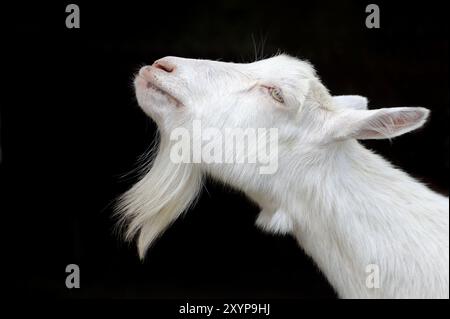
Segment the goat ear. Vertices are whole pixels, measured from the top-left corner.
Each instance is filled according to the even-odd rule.
[[[342,139],[348,138],[363,139],[377,139],[392,138],[403,134],[418,128],[424,124],[429,114],[429,110],[421,107],[398,107],[394,108],[386,108],[375,110],[351,110],[341,115],[335,126],[335,137]]]
[[[364,110],[368,108],[368,102],[367,98],[362,96],[356,95],[341,95],[332,97],[333,103],[336,106],[340,108],[347,108],[359,110]]]

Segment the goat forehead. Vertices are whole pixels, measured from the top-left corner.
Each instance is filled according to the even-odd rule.
[[[303,87],[305,83],[305,80],[318,79],[314,69],[309,63],[289,56],[277,56],[275,57],[243,65],[245,72],[253,79],[265,81],[277,85],[284,86],[285,88],[289,87],[296,88]]]
[[[311,64],[305,61],[286,55],[279,55],[277,56],[249,63],[240,63],[217,61],[211,60],[178,58],[180,62],[199,64],[214,69],[225,70],[234,70],[244,72],[267,73],[281,73],[292,74],[307,77],[315,77],[315,71]]]
[[[311,77],[315,76],[315,72],[313,68],[309,63],[290,56],[281,55],[267,59],[254,62],[249,65],[251,69],[260,70],[277,73],[281,73],[305,77]]]
[[[179,63],[189,65],[194,68],[193,72],[201,76],[211,84],[216,83],[223,86],[223,81],[226,81],[229,88],[237,86],[244,86],[256,80],[283,87],[285,89],[291,89],[298,92],[304,88],[305,84],[304,80],[316,78],[315,69],[307,62],[284,54],[269,58],[249,63],[240,63],[228,62],[200,59],[193,59],[170,57],[178,60]]]

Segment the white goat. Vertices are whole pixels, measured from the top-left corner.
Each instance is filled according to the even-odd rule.
[[[434,192],[362,145],[356,140],[392,138],[420,127],[425,123],[429,110],[419,107],[401,107],[367,110],[367,99],[356,96],[332,97],[322,84],[310,63],[285,55],[281,55],[264,60],[245,64],[167,57],[141,69],[135,81],[138,104],[158,125],[161,139],[156,157],[139,182],[121,198],[118,210],[129,241],[137,237],[139,254],[142,259],[149,246],[195,199],[202,184],[202,177],[206,174],[244,192],[262,208],[256,224],[266,231],[293,235],[306,253],[310,255],[342,298],[449,298],[449,199]],[[169,135],[175,128],[183,127],[191,131],[193,120],[200,120],[202,124],[222,130],[226,128],[278,128],[279,165],[276,173],[261,175],[255,163],[175,163],[169,159],[173,142]],[[375,285],[368,281],[368,269],[377,269],[379,277]]]

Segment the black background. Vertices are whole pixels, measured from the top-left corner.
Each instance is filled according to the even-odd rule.
[[[1,211],[7,271],[14,293],[30,297],[205,298],[216,297],[239,298],[294,298],[305,297],[336,298],[334,291],[292,238],[267,235],[255,228],[254,223],[258,209],[239,194],[209,181],[196,207],[175,223],[150,250],[144,263],[138,260],[135,247],[124,244],[113,232],[112,201],[136,181],[136,176],[120,177],[133,168],[139,155],[146,151],[156,135],[155,125],[137,107],[132,86],[133,74],[143,65],[167,55],[251,63],[257,57],[270,56],[279,50],[312,61],[322,79],[333,94],[360,94],[369,97],[371,107],[406,106],[424,106],[432,110],[430,121],[419,131],[388,141],[378,141],[365,144],[441,193],[448,194],[449,144],[447,125],[449,116],[448,25],[443,3],[376,2],[381,9],[381,29],[365,28],[365,6],[371,2],[331,1],[262,2],[232,0],[219,2],[102,2],[75,1],[81,8],[81,29],[65,29],[66,2],[50,4],[17,4],[2,7],[4,65],[8,85],[2,89],[1,118],[2,162],[0,167],[2,192]],[[68,290],[65,286],[65,266],[73,262],[81,267],[81,290]]]

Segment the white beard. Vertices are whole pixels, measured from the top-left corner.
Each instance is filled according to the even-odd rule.
[[[147,250],[154,240],[173,222],[185,211],[189,208],[197,197],[202,185],[202,178],[199,169],[194,164],[178,163],[173,163],[170,159],[171,140],[162,137],[159,146],[156,146],[157,152],[153,161],[144,172],[142,179],[138,182],[120,198],[117,207],[117,214],[120,220],[119,225],[126,228],[125,237],[127,241],[131,241],[137,236],[137,246],[140,258],[143,259]]]

